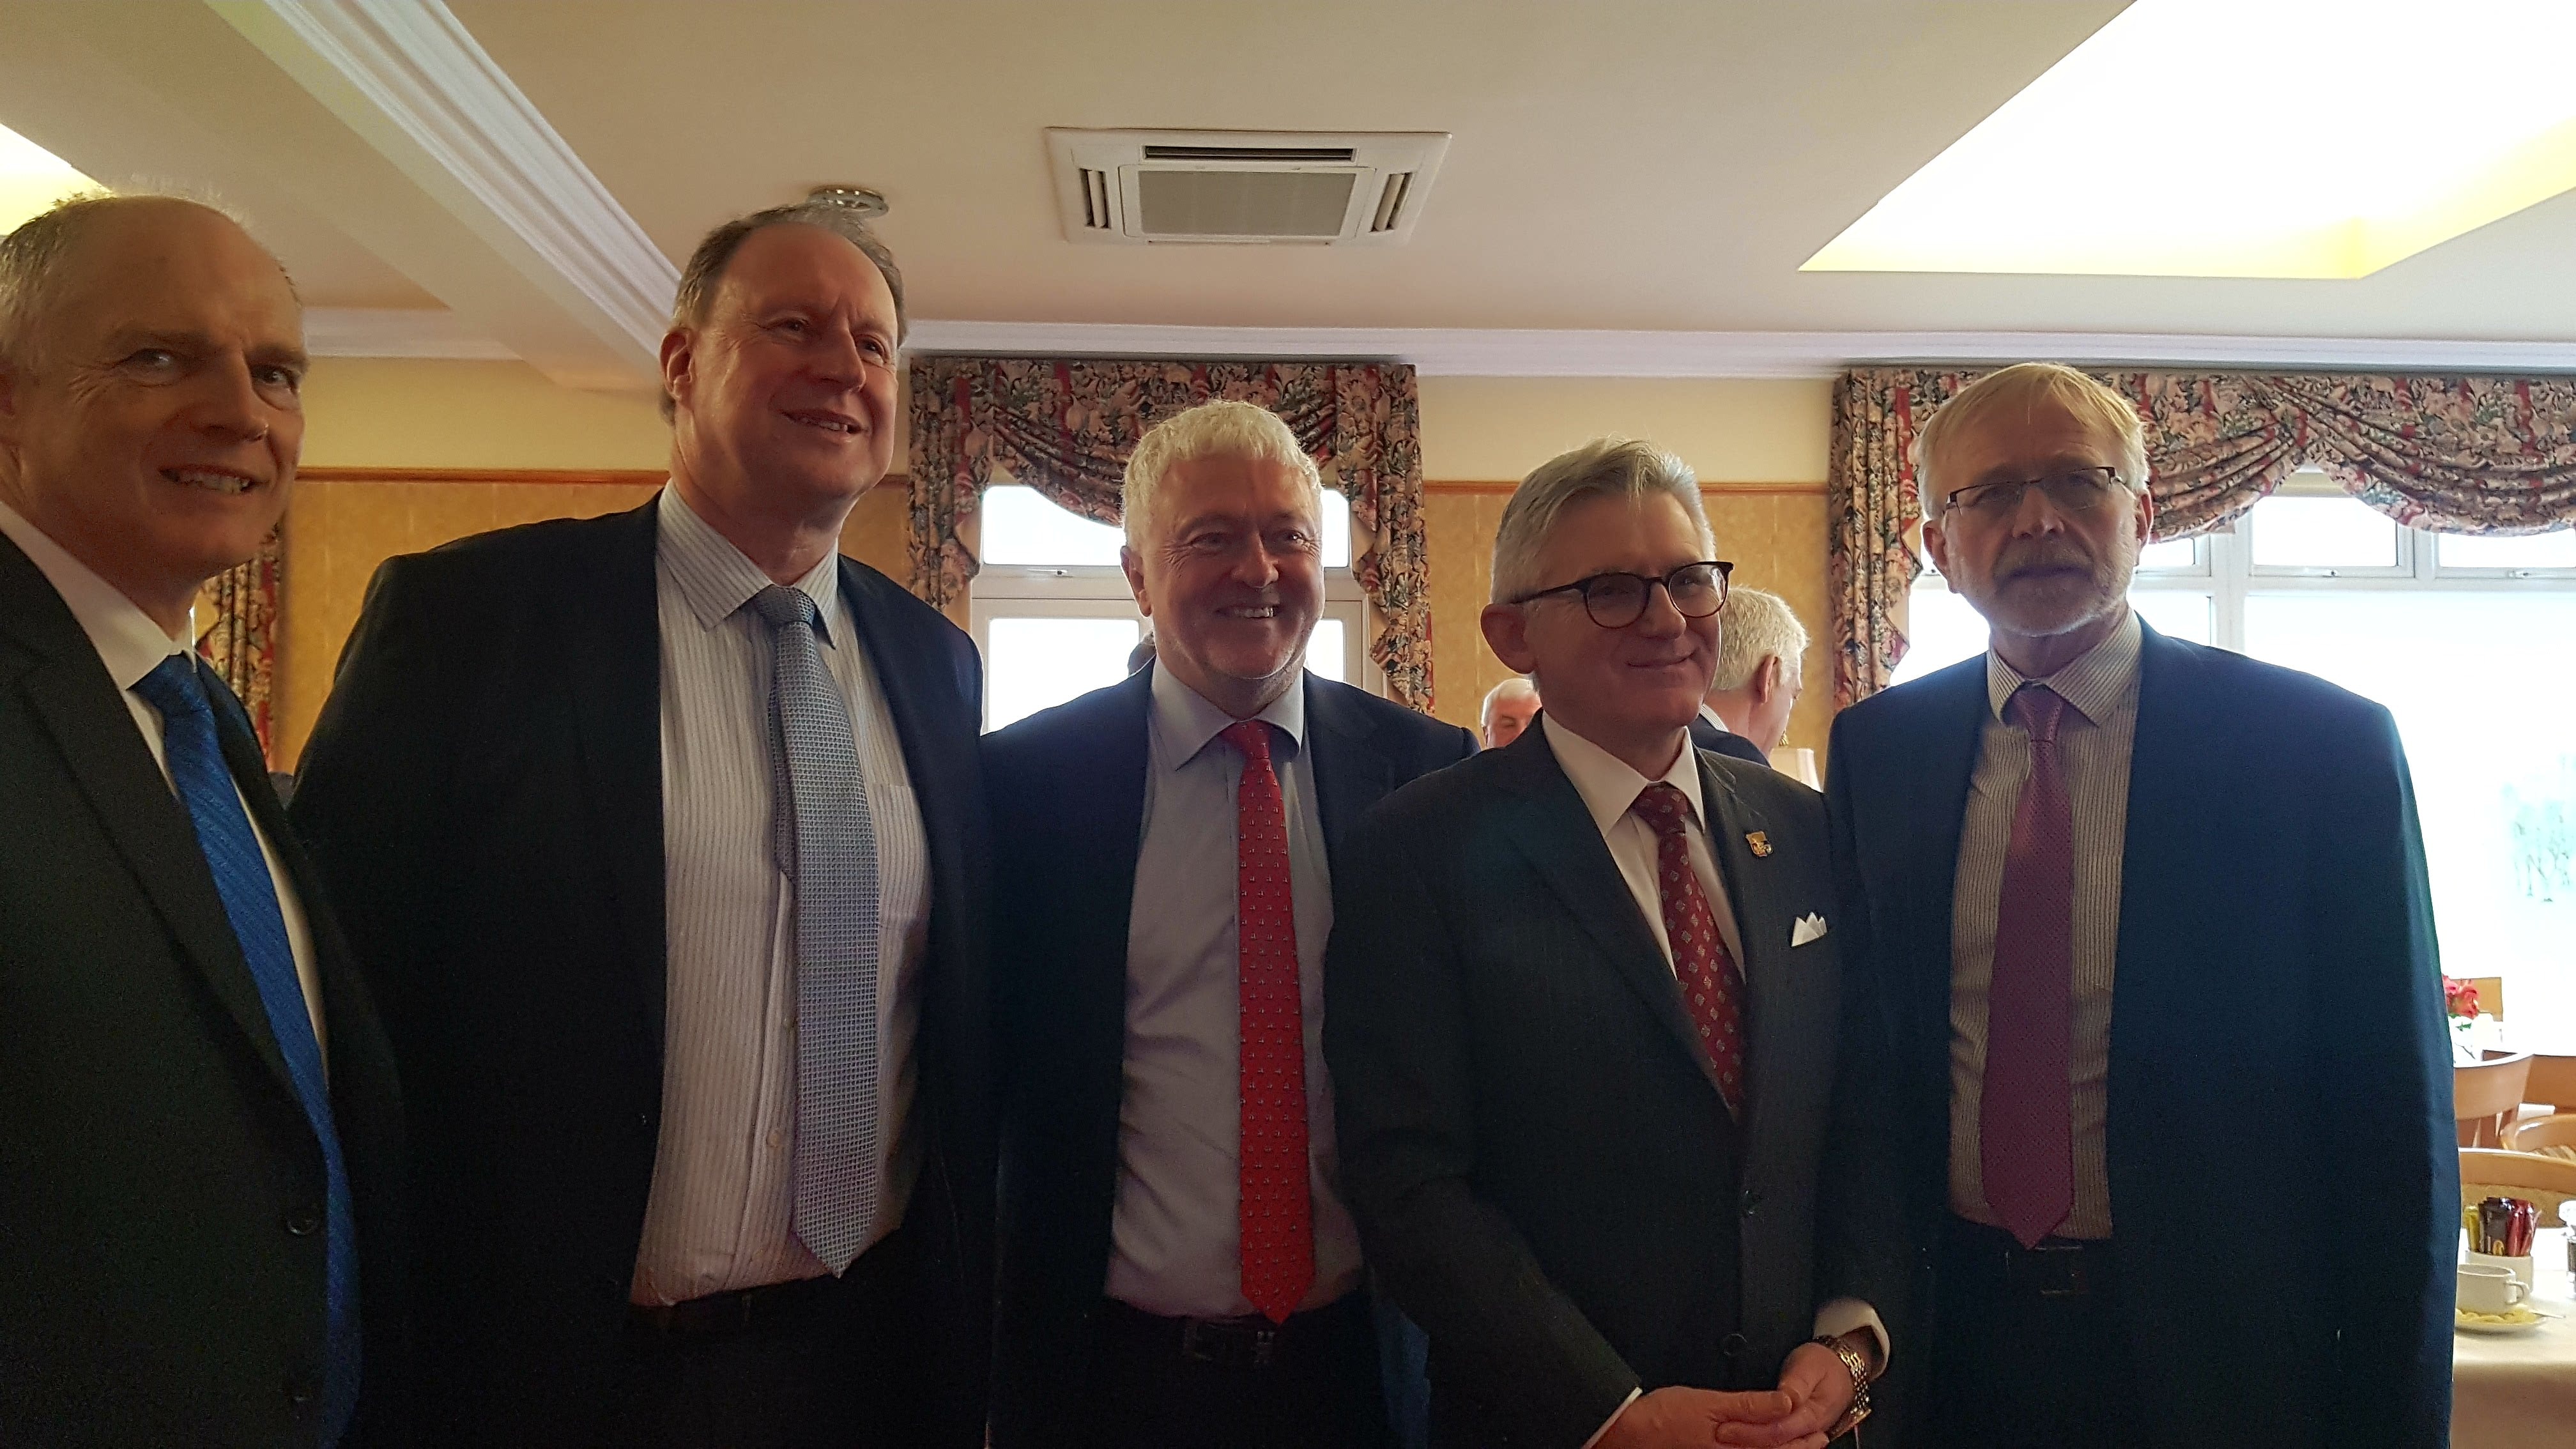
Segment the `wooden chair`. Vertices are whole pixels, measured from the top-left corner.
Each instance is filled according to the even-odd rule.
[[[2531,1053],[2504,1053],[2488,1051],[2480,1064],[2455,1066],[2455,1116],[2458,1126],[2458,1142],[2463,1147],[2494,1148],[2499,1146],[2501,1125],[2522,1106],[2532,1060]]]
[[[2559,1157],[2576,1162],[2576,1112],[2523,1118],[2505,1127],[2501,1134],[2501,1147],[2506,1151]]]
[[[2576,1113],[2576,1056],[2534,1054],[2524,1094],[2529,1101],[2548,1105],[2561,1112]]]
[[[2558,1209],[2576,1196],[2576,1161],[2528,1153],[2474,1148],[2461,1150],[2460,1159],[2462,1204],[2464,1208],[2493,1196],[2519,1197],[2532,1202],[2537,1210],[2536,1225],[2544,1227],[2567,1226]]]

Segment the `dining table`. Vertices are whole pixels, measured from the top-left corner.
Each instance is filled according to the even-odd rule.
[[[2486,1334],[2455,1330],[2451,1443],[2454,1449],[2559,1449],[2576,1443],[2576,1282],[2571,1282],[2567,1227],[2539,1230],[2534,1238],[2532,1308],[2546,1316],[2538,1326],[2513,1334]]]

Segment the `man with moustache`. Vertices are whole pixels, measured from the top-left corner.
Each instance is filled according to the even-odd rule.
[[[1484,698],[1481,709],[1482,743],[1485,748],[1501,748],[1516,740],[1534,721],[1542,707],[1537,688],[1525,677],[1513,676],[1496,685]]]
[[[808,202],[719,226],[685,266],[662,356],[671,484],[629,514],[503,530],[388,563],[378,576],[307,754],[294,805],[383,993],[408,1081],[424,1230],[420,1294],[438,1442],[647,1446],[980,1445],[987,1366],[992,1149],[983,928],[983,808],[974,750],[981,676],[969,639],[924,604],[835,549],[848,510],[890,467],[902,294],[891,256],[847,210]]]
[[[283,513],[301,445],[301,308],[279,262],[218,210],[172,197],[127,196],[69,200],[0,239],[0,1004],[0,1442],[21,1446],[207,1443],[331,1446],[380,1436],[394,1413],[400,1354],[399,1104],[384,1030],[281,808],[244,709],[193,648],[192,602],[205,580],[252,557]]]
[[[2154,515],[2139,417],[2121,396],[2072,368],[2022,363],[1972,383],[1920,433],[1916,463],[1932,560],[1993,629],[1986,654],[1846,709],[1834,728],[1830,775],[1848,959],[1880,1009],[1909,1214],[1932,1275],[1925,1346],[1932,1444],[1947,1446],[2438,1446],[2447,1442],[2457,1171],[2433,922],[2407,767],[2389,712],[2315,678],[2160,636],[2127,607],[2125,592]],[[2332,1214],[2281,1210],[2332,1183]]]
[[[1731,565],[1717,560],[1694,477],[1678,460],[1642,442],[1603,440],[1548,462],[1522,482],[1502,517],[1484,635],[1504,664],[1535,678],[1549,706],[1519,741],[1399,790],[1360,824],[1336,870],[1336,927],[1327,958],[1326,1049],[1339,1092],[1344,1179],[1372,1265],[1430,1339],[1431,1441],[1442,1446],[1822,1445],[1867,1412],[1862,1392],[1889,1354],[1876,1309],[1899,1311],[1907,1273],[1892,1191],[1862,1144],[1870,1106],[1864,1059],[1837,1049],[1844,1009],[1821,796],[1771,769],[1691,749],[1687,731],[1710,684]]]
[[[1340,1182],[1330,1081],[1321,1056],[1322,961],[1345,838],[1360,813],[1400,783],[1472,754],[1472,735],[1304,670],[1305,649],[1323,602],[1318,471],[1283,421],[1253,404],[1217,400],[1168,418],[1142,438],[1125,473],[1123,568],[1158,642],[1154,663],[1133,677],[1001,730],[985,742],[998,873],[1014,887],[994,937],[1005,1093],[995,1445],[1365,1449],[1391,1443],[1377,1328]]]

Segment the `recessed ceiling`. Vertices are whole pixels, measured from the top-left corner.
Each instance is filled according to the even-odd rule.
[[[14,132],[0,126],[0,234],[12,230],[27,219],[49,209],[62,197],[95,188],[96,183],[66,162]]]

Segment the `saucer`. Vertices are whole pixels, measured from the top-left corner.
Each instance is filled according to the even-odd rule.
[[[2475,1313],[2468,1310],[2455,1310],[2455,1329],[2460,1332],[2489,1335],[2506,1335],[2527,1332],[2548,1321],[2548,1317],[2525,1306],[2519,1306],[2502,1314]]]

